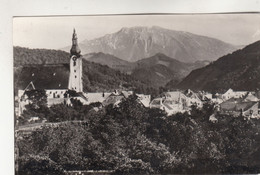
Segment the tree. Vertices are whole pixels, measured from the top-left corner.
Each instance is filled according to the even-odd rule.
[[[63,175],[65,174],[63,169],[56,163],[47,157],[45,156],[36,156],[31,155],[27,156],[23,156],[19,158],[19,166],[18,173],[24,175],[55,175],[60,174],[58,175]]]
[[[27,97],[32,108],[32,109],[36,109],[45,108],[47,107],[47,98],[46,91],[42,89],[34,89],[36,90],[25,91],[24,95],[27,96]]]

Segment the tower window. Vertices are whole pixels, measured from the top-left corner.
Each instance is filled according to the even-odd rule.
[[[74,77],[77,78],[77,76]]]
[[[76,61],[74,61],[73,64],[73,66],[76,66]]]
[[[73,71],[76,73],[76,70]]]

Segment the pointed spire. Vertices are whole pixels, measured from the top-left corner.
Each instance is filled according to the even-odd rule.
[[[78,45],[77,38],[77,36],[75,28],[73,29],[72,42],[72,47],[70,51],[71,55],[72,57],[72,55],[76,55],[78,58],[80,55],[81,51]]]

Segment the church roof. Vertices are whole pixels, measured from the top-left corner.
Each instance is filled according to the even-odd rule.
[[[79,57],[81,52],[81,51],[78,45],[77,39],[77,35],[75,29],[73,30],[72,43],[72,47],[70,51],[71,55],[75,55]]]
[[[23,67],[18,79],[18,89],[24,90],[28,85],[28,84],[32,83],[35,87],[35,89],[67,89],[68,87],[70,71],[69,64],[48,64],[46,65],[28,65]]]

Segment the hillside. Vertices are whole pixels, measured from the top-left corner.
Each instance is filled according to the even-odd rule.
[[[110,68],[108,66],[95,63],[83,60],[83,83],[84,91],[91,92],[98,91],[96,92],[108,91],[112,91],[119,88],[129,90],[136,90],[141,93],[158,93],[156,89],[137,79],[132,76]],[[55,70],[55,66],[52,64],[63,64],[69,62],[69,53],[62,51],[57,51],[45,49],[31,49],[19,47],[14,47],[14,92],[16,95],[18,86],[20,83],[23,84],[23,82],[18,81],[26,81],[26,79],[20,77],[21,72],[24,66],[29,67],[46,66],[52,65],[50,68],[42,70],[49,70],[46,72],[41,72],[41,75],[48,75]],[[30,75],[24,77],[31,77],[31,73]]]
[[[196,35],[188,32],[178,31],[166,29],[159,27],[155,26],[153,27],[139,27],[123,28],[116,33],[108,34],[102,37],[91,40],[86,40],[80,43],[80,47],[83,54],[95,52],[101,52],[113,55],[124,60],[132,62],[140,60],[140,59],[150,57],[158,53],[163,53],[169,57],[174,58],[180,61],[185,62],[194,62],[200,60],[215,60],[220,57],[237,49],[232,45],[213,38],[202,36]],[[69,52],[70,46],[67,47],[62,49]]]
[[[18,47],[13,47],[14,64],[15,68],[16,66],[20,66],[28,64],[58,64],[69,63],[70,55],[69,53],[60,50],[40,49],[32,49],[16,46]]]
[[[260,40],[254,43],[247,46],[241,50],[236,51],[231,54],[229,54],[218,59],[218,60],[207,66],[193,71],[181,82],[178,84],[177,88],[184,89],[189,88],[195,90],[205,90],[214,92],[215,91],[224,91],[230,88],[237,90],[255,90],[260,88]]]
[[[161,53],[159,53],[151,57],[140,60],[136,62],[134,62],[136,68],[132,71],[132,75],[136,78],[143,81],[148,83],[156,87],[162,87],[171,80],[176,83],[183,79],[186,76],[194,69],[202,67],[205,65],[205,62],[188,63],[184,63],[169,57]]]
[[[92,53],[84,55],[84,57],[86,60],[104,65],[124,73],[130,74],[137,79],[142,81],[154,87],[159,87],[163,86],[171,80],[178,82],[186,76],[191,72],[191,70],[205,66],[208,63],[205,61],[198,61],[194,63],[184,63],[169,57],[161,53],[159,53],[151,57],[142,59],[138,61],[134,62],[128,62],[109,54],[105,54],[100,52],[98,53]]]
[[[121,59],[109,54],[105,54],[101,52],[97,52],[99,53],[91,53],[83,55],[84,58],[90,62],[98,63],[102,65],[106,65],[111,68],[121,71],[121,72],[130,73],[133,68],[134,65],[131,63],[127,61]]]

